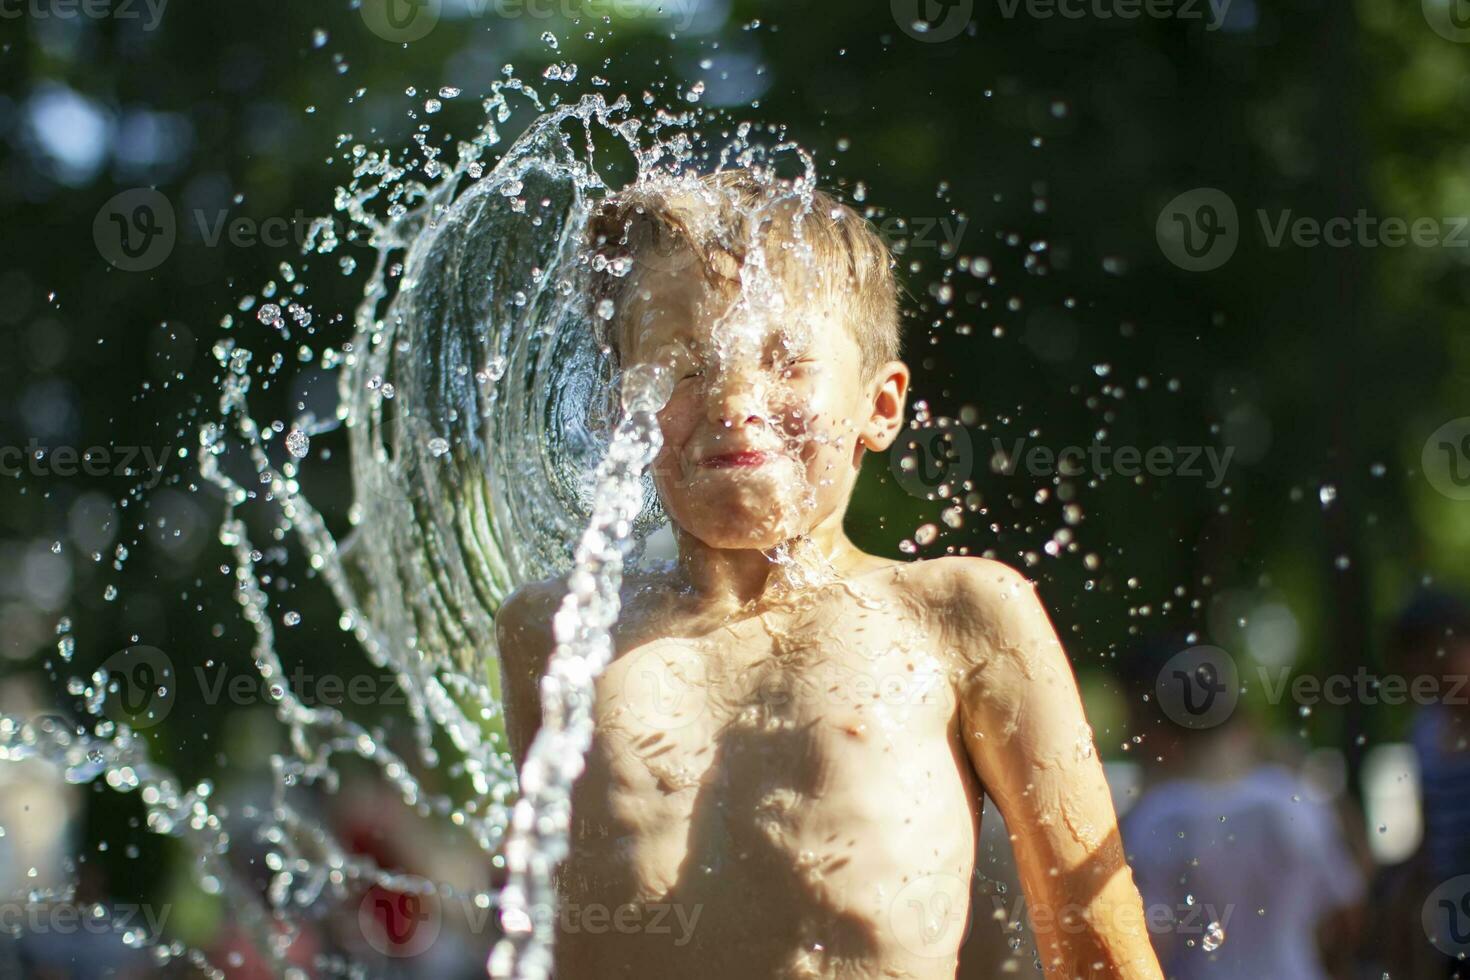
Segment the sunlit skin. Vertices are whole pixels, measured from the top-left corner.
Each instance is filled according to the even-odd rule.
[[[964,938],[983,793],[989,793],[1007,821],[1047,977],[1160,978],[1069,662],[1031,584],[1004,564],[965,556],[902,563],[864,553],[843,532],[843,518],[864,453],[886,451],[901,430],[910,372],[901,361],[887,362],[865,380],[858,346],[841,313],[787,296],[789,308],[765,322],[688,272],[644,272],[621,312],[624,364],[664,363],[680,380],[659,416],[664,440],[654,479],[674,526],[679,558],[668,570],[626,579],[613,661],[596,686],[594,745],[573,796],[572,853],[559,872],[557,975],[560,979],[952,978]],[[519,765],[539,724],[537,680],[554,645],[550,620],[566,588],[555,580],[523,587],[496,616],[511,747]],[[770,557],[783,542],[809,566],[828,563],[832,575],[814,585],[784,575]]]

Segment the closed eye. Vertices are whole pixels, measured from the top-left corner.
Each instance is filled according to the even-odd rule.
[[[790,376],[798,371],[815,362],[815,358],[804,357],[787,360],[783,370],[783,376]]]

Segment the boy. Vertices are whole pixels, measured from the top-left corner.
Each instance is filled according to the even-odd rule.
[[[558,872],[557,976],[562,980],[618,976],[650,980],[802,978],[952,978],[964,937],[982,793],[990,793],[1008,822],[1047,977],[1159,978],[1106,785],[1065,654],[1028,581],[1002,564],[960,556],[904,564],[861,552],[843,534],[843,516],[865,452],[887,450],[902,428],[909,373],[899,356],[897,291],[886,247],[860,216],[824,194],[746,170],[642,184],[610,201],[592,222],[594,321],[605,325],[609,357],[669,372],[673,392],[658,415],[663,441],[652,475],[679,548],[669,568],[626,576],[612,662],[596,685],[596,736],[573,796],[571,853]],[[551,620],[567,588],[556,580],[518,589],[496,615],[509,738],[519,766],[539,724],[538,679],[553,648]]]

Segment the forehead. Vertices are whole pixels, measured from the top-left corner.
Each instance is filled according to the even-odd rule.
[[[765,289],[741,288],[738,284],[710,283],[697,269],[677,271],[646,270],[630,283],[618,311],[620,347],[627,354],[679,340],[698,348],[732,353],[743,348],[814,348],[818,353],[839,358],[858,345],[847,322],[850,314],[845,304],[826,302],[821,297],[782,282]]]

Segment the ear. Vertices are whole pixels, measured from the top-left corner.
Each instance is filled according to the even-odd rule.
[[[910,371],[904,362],[894,359],[877,368],[869,387],[867,402],[869,409],[867,418],[859,433],[859,440],[865,448],[877,452],[885,451],[893,443],[903,426]]]

